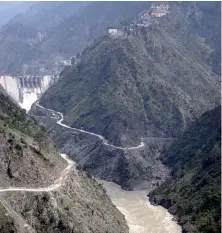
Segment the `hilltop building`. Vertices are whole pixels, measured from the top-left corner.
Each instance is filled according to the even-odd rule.
[[[157,17],[161,17],[167,14],[169,9],[169,3],[167,2],[156,2],[158,3],[154,3],[151,7],[151,11],[150,15],[153,16]]]
[[[109,28],[108,31],[107,31],[110,36],[116,38],[116,37],[120,37],[124,36],[124,32],[120,29],[113,28]]]

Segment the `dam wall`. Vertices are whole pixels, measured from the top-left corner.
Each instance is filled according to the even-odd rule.
[[[21,98],[21,95],[19,87],[19,82],[17,78],[16,77],[8,76],[0,76],[0,84],[13,99],[17,102],[19,102]]]
[[[14,76],[10,76],[4,75],[6,76],[0,76],[0,84],[6,91],[20,106],[28,111],[33,103],[40,98],[41,95],[52,85],[57,81],[58,77],[54,75],[36,76],[29,75],[13,77]]]

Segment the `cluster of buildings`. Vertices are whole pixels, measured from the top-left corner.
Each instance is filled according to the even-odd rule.
[[[153,16],[157,17],[161,17],[167,14],[168,12],[169,7],[169,3],[167,2],[156,2],[158,3],[154,3],[151,7],[151,10],[150,15]]]
[[[169,2],[156,2],[155,4],[154,2],[149,10],[145,10],[140,13],[137,19],[137,20],[134,21],[134,23],[128,26],[124,26],[124,27],[120,29],[114,28],[109,28],[108,31],[107,31],[110,36],[115,37],[121,37],[130,34],[134,31],[134,25],[145,27],[148,27],[150,24],[150,18],[153,17],[161,17],[166,15],[169,11]]]
[[[139,15],[137,25],[139,26],[143,26],[148,27],[150,24],[150,18],[153,17],[161,17],[167,14],[169,9],[169,3],[167,2],[157,2],[153,4],[149,10],[142,11]]]
[[[125,38],[132,34],[133,34],[137,31],[135,31],[135,26],[141,26],[138,24],[131,24],[127,26],[123,26],[123,27],[119,29],[115,28],[112,28],[108,29],[107,33],[109,33],[107,34],[113,38]]]

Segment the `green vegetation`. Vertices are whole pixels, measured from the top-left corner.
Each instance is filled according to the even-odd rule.
[[[42,68],[42,64],[47,69],[54,70],[55,63],[53,61],[57,56],[61,56],[61,59],[65,59],[76,54],[81,51],[98,37],[105,34],[108,26],[113,25],[116,27],[120,26],[120,22],[125,21],[130,21],[138,15],[142,10],[150,8],[151,2],[67,2],[62,2],[58,3],[35,3],[30,10],[28,9],[27,14],[22,14],[13,19],[0,29],[0,37],[2,38],[0,46],[1,55],[0,58],[0,69],[2,73],[9,74],[7,73],[18,75],[21,71],[22,65],[27,64],[33,66],[32,60],[37,64],[37,69]],[[44,40],[39,39],[39,32],[44,36]],[[28,42],[30,40],[34,41],[34,46]],[[34,15],[30,12],[35,11]]]
[[[221,232],[220,227],[220,212],[221,190],[221,108],[219,107],[211,111],[207,112],[184,133],[178,140],[174,141],[170,148],[162,157],[163,162],[172,169],[172,178],[149,194],[149,197],[152,203],[160,204],[169,209],[172,214],[178,216],[179,222],[183,226],[184,232],[193,233],[217,233]]]
[[[8,95],[0,92],[0,136],[1,140],[0,151],[5,148],[3,154],[6,159],[10,161],[8,164],[8,170],[7,172],[9,177],[13,177],[12,171],[12,167],[15,166],[14,171],[17,167],[22,166],[21,169],[25,169],[26,166],[29,167],[29,163],[26,159],[27,154],[30,160],[35,160],[35,162],[44,162],[45,165],[53,167],[60,165],[62,169],[65,164],[64,160],[59,156],[59,152],[52,140],[48,137],[46,129],[44,126],[39,126],[35,120],[35,119],[27,115],[24,109],[22,109],[15,103],[11,99]],[[34,170],[32,174],[34,179],[36,178]],[[2,168],[4,175],[4,164]],[[4,182],[4,178],[3,178],[0,182]],[[45,171],[40,174],[43,176]],[[26,178],[23,177],[25,181]],[[21,178],[21,182],[23,181]]]
[[[40,129],[35,120],[27,115],[24,109],[20,109],[15,103],[13,103],[9,97],[1,93],[0,94],[0,120],[4,121],[9,127],[16,129],[21,132],[25,134],[27,134],[31,136],[35,136],[39,130],[44,130],[42,129],[44,128]]]
[[[161,19],[155,19],[149,28],[137,27],[135,32],[126,37],[113,38],[106,36],[100,38],[91,46],[83,50],[80,61],[76,66],[67,68],[62,72],[59,81],[45,92],[40,100],[41,105],[64,112],[66,123],[78,128],[83,127],[88,130],[101,134],[114,143],[121,145],[138,145],[140,138],[148,135],[166,137],[177,137],[185,128],[188,124],[205,111],[219,104],[219,79],[215,74],[211,74],[211,67],[202,61],[202,54],[208,55],[209,45],[204,42],[200,44],[198,35],[187,26],[184,19],[186,15],[179,7],[175,7],[172,13]],[[185,40],[181,41],[181,29],[187,37],[183,35]],[[175,20],[181,25],[178,30]]]
[[[202,37],[206,38],[207,45],[208,44],[212,46],[212,50],[209,57],[207,62],[209,63],[211,62],[212,67],[212,71],[216,73],[220,76],[221,74],[221,19],[221,2],[207,2],[202,1],[204,2],[197,2],[190,5],[186,2],[182,3],[186,5],[186,6],[191,12],[189,19],[190,27],[195,31]],[[198,16],[199,20],[195,20]],[[201,18],[200,16],[200,12],[202,13]]]
[[[38,144],[39,144],[40,150],[42,152],[49,153],[57,150],[55,147],[54,143],[51,141],[47,135],[46,128],[43,126],[39,126],[35,120],[35,119],[27,115],[25,110],[18,107],[10,98],[10,97],[4,94],[0,93],[0,124],[5,127],[7,127],[13,131],[17,130],[21,136],[24,135],[33,137]]]
[[[1,197],[9,206],[13,210],[25,220],[36,232],[59,233],[71,232],[86,233],[109,233],[124,233],[128,232],[128,227],[123,216],[112,203],[102,187],[94,180],[88,178],[84,172],[76,170],[74,166],[70,173],[64,181],[62,187],[53,192],[9,192]],[[6,96],[0,94],[0,170],[0,187],[46,187],[54,184],[68,164],[62,159],[54,145],[47,136],[44,128],[38,126],[34,120],[30,117]],[[0,199],[0,233],[6,233],[25,232],[23,224],[21,231],[19,228],[20,219],[14,214],[10,217],[7,210],[2,207]]]

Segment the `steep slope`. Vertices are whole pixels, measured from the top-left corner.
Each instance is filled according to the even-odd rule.
[[[217,108],[202,115],[200,119],[191,126],[183,135],[173,142],[168,151],[162,156],[163,162],[172,169],[172,178],[166,182],[149,194],[149,198],[151,202],[162,205],[167,208],[168,208],[171,213],[178,216],[180,224],[183,226],[183,232],[192,233],[220,233],[220,212],[221,190],[221,108],[217,106]]]
[[[191,121],[208,109],[212,108],[219,103],[219,79],[201,57],[208,57],[209,44],[201,43],[198,35],[191,33],[190,29],[184,21],[184,15],[180,7],[175,7],[169,15],[160,19],[153,19],[150,27],[139,27],[135,24],[133,30],[114,38],[108,35],[96,40],[93,46],[86,48],[82,53],[81,58],[76,66],[67,68],[61,73],[61,77],[57,84],[53,86],[42,96],[40,103],[45,106],[63,112],[65,116],[65,122],[69,125],[79,128],[83,127],[86,130],[101,134],[107,139],[117,145],[138,145],[142,137],[174,137],[179,135]],[[172,22],[182,22],[183,27],[178,30],[177,25]],[[186,36],[181,42],[181,29]]]
[[[26,185],[38,187],[40,185],[47,185],[53,181],[57,175],[58,170],[60,173],[65,166],[65,162],[58,156],[58,152],[55,147],[46,136],[46,132],[38,127],[33,119],[26,116],[25,111],[20,109],[6,97],[2,93],[0,98],[1,108],[0,115],[1,133],[0,138],[1,144],[0,148],[1,158],[0,172],[1,178],[0,182],[2,187],[13,185],[18,186],[26,186]],[[50,170],[51,176],[46,179],[45,178]]]
[[[221,2],[192,2],[194,3],[183,2],[184,7],[186,12],[186,20],[188,21],[190,29],[195,32],[202,38],[205,38],[205,42],[211,47],[210,56],[208,57],[202,56],[206,63],[212,67],[212,71],[221,76]],[[199,43],[202,43],[201,39]]]
[[[181,2],[176,4],[174,8],[171,8],[170,14],[162,19],[166,19],[160,22],[170,34],[174,33],[174,38],[176,37],[179,43],[182,43],[189,52],[189,56],[196,57],[202,65],[207,64],[211,69],[215,73],[220,76],[221,64],[221,2]],[[202,46],[202,49],[196,49]]]
[[[112,203],[101,186],[96,181],[91,179],[84,173],[76,169],[71,163],[67,167],[67,162],[60,156],[58,151],[52,142],[46,135],[45,129],[38,126],[34,120],[26,115],[24,110],[22,110],[7,97],[0,93],[0,187],[0,212],[1,210],[0,226],[1,232],[6,232],[10,229],[14,232],[22,233],[29,232],[35,232],[39,233],[46,232],[74,232],[78,233],[93,232],[129,232],[124,218]]]
[[[128,148],[122,149],[115,146],[105,145],[101,139],[92,134],[80,132],[80,130],[73,129],[69,129],[57,123],[60,118],[60,116],[53,111],[45,109],[37,105],[34,104],[30,112],[35,118],[39,122],[47,127],[47,132],[50,137],[62,151],[72,157],[78,164],[81,167],[95,177],[99,179],[103,179],[117,183],[121,185],[125,189],[131,190],[136,187],[150,187],[165,180],[168,175],[168,169],[160,162],[159,157],[162,151],[172,142],[173,138],[147,138],[143,139],[143,145],[133,149]]]
[[[12,217],[8,216],[7,210],[6,210],[2,204],[0,204],[0,232],[5,233],[12,232],[16,232],[16,227],[14,226],[14,222]]]

